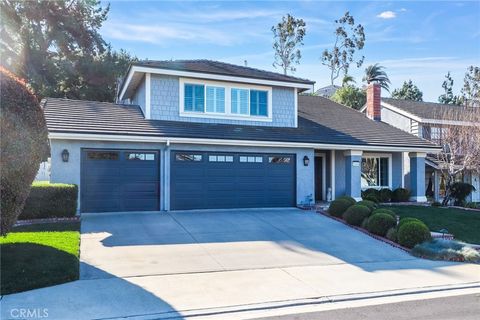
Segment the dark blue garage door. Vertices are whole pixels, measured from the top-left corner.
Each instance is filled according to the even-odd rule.
[[[81,177],[81,212],[131,211],[154,211],[159,210],[159,156],[157,151],[123,150],[82,150]]]
[[[289,154],[256,154],[178,151],[171,151],[171,210],[191,209],[267,207],[286,207],[295,206],[296,202],[295,161],[295,155]]]

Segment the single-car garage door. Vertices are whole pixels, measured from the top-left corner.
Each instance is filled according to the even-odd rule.
[[[93,150],[82,150],[81,175],[81,212],[141,211],[154,211],[159,210],[159,156],[157,151],[122,150]]]
[[[171,210],[221,208],[276,207],[289,207],[296,205],[295,154],[259,154],[181,151],[171,151],[171,160],[170,196]]]

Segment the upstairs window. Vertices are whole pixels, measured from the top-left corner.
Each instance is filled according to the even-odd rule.
[[[232,88],[231,91],[231,112],[234,114],[241,114],[248,115],[249,113],[249,91],[248,89],[244,89]]]
[[[250,90],[250,115],[257,116],[268,116],[268,91]]]
[[[221,87],[207,86],[206,89],[206,110],[207,112],[218,113],[225,113],[225,88]]]
[[[184,91],[184,110],[192,112],[204,112],[205,108],[205,85],[189,84],[185,84]]]

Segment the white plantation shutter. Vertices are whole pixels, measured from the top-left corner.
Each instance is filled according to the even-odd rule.
[[[232,113],[240,114],[244,114],[248,115],[249,113],[249,90],[245,89],[237,89],[233,88],[232,90],[231,88],[231,107]]]
[[[225,89],[221,87],[217,87],[207,86],[206,89],[206,108],[207,112],[225,113]]]

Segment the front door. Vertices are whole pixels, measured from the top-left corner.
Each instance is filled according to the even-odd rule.
[[[315,159],[315,201],[318,202],[323,201],[323,171],[323,157],[316,156]]]

